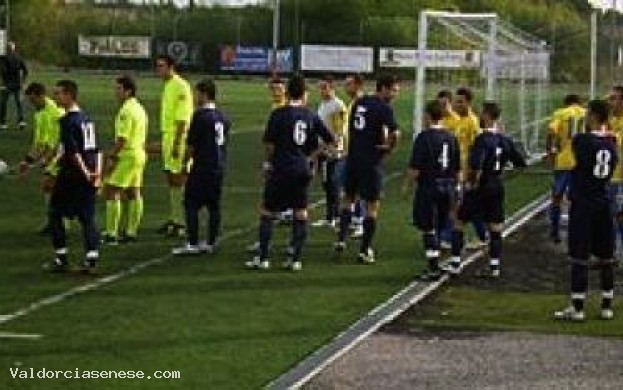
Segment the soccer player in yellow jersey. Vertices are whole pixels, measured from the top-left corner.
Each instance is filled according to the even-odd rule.
[[[619,156],[623,156],[623,85],[613,87],[608,100],[611,112],[611,116],[609,122],[610,130],[615,134]],[[613,202],[613,210],[615,214],[616,230],[621,240],[623,241],[623,164],[620,158],[612,177],[611,184],[611,198]]]
[[[145,110],[136,97],[137,86],[134,80],[126,75],[116,79],[115,95],[121,104],[119,111],[115,119],[115,140],[114,147],[108,155],[104,192],[106,199],[106,230],[103,236],[103,242],[110,245],[115,245],[119,242],[136,242],[138,228],[143,214],[143,201],[141,190],[146,159],[145,145],[148,127],[148,118]],[[127,200],[127,224],[124,236],[120,234],[120,223],[122,212],[122,197]]]
[[[564,98],[564,107],[555,111],[550,122],[546,145],[549,160],[553,167],[554,173],[554,182],[552,190],[552,205],[550,209],[550,221],[551,225],[550,236],[555,243],[560,243],[559,229],[561,213],[561,206],[564,196],[568,192],[571,176],[571,171],[575,165],[575,161],[572,148],[572,138],[576,133],[583,132],[584,128],[584,121],[586,110],[581,105],[581,100],[579,96],[571,93]]]
[[[322,184],[325,192],[326,204],[326,213],[325,218],[317,221],[311,225],[315,227],[324,227],[329,226],[335,228],[339,217],[339,189],[336,177],[338,163],[343,157],[345,134],[348,132],[345,130],[346,110],[346,105],[336,94],[333,77],[329,76],[325,76],[319,83],[319,88],[321,100],[318,110],[318,114],[325,126],[332,133],[336,140],[337,148],[332,150],[324,149],[320,155],[319,164],[322,175]]]
[[[438,92],[437,99],[443,107],[443,118],[441,122],[445,129],[449,129],[453,127],[453,122],[457,119],[457,115],[453,108],[453,95],[451,91],[445,89]]]
[[[277,77],[270,79],[269,87],[269,91],[271,96],[272,104],[272,110],[282,107],[286,105],[288,101],[286,93],[286,88],[285,84],[283,80]]]
[[[471,89],[463,87],[456,90],[453,102],[453,111],[452,120],[448,121],[449,128],[455,135],[459,142],[462,171],[460,177],[461,182],[466,179],[469,155],[471,149],[477,136],[481,133],[479,117],[474,114],[472,107],[473,99],[473,93]],[[477,219],[471,222],[477,235],[477,239],[465,245],[467,249],[478,249],[487,245],[487,230],[485,224],[481,221]]]
[[[43,168],[44,176],[42,188],[46,197],[46,204],[49,196],[49,191],[53,186],[57,171],[56,157],[59,145],[60,137],[59,119],[64,115],[64,110],[58,106],[52,99],[46,96],[46,90],[44,85],[39,83],[32,83],[25,89],[25,95],[35,110],[33,117],[33,135],[31,147],[19,166],[19,171],[24,176],[33,165],[38,164]],[[49,230],[48,225],[46,222],[39,232],[41,234],[46,234]]]
[[[160,123],[162,134],[162,150],[163,168],[167,177],[169,189],[170,212],[169,219],[159,230],[159,232],[171,236],[180,236],[184,235],[182,195],[185,181],[185,168],[182,163],[185,153],[187,133],[193,111],[193,101],[192,90],[188,82],[181,77],[176,71],[176,64],[174,59],[167,55],[161,55],[156,60],[157,73],[164,80],[164,87],[162,93]]]

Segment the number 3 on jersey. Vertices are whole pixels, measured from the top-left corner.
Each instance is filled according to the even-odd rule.
[[[307,129],[308,127],[306,122],[299,120],[300,121],[296,121],[293,134],[293,139],[295,144],[299,146],[303,146],[305,143],[307,139]]]
[[[596,155],[596,161],[593,172],[595,177],[599,179],[604,179],[608,177],[610,173],[610,164],[612,157],[610,151],[606,150],[599,150]]]

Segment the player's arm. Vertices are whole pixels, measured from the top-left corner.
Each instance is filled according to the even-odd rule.
[[[182,167],[188,167],[191,160],[194,156],[197,143],[197,138],[200,126],[199,121],[199,117],[196,111],[192,117],[188,131],[188,136],[186,142],[186,150],[185,154],[183,158]]]
[[[275,146],[277,140],[279,128],[277,119],[275,113],[277,111],[273,111],[270,115],[262,140],[264,147],[264,161],[262,165],[262,170],[264,178],[268,177],[273,169],[272,162],[271,162],[274,154]]]
[[[182,141],[188,129],[188,118],[192,116],[192,96],[189,89],[180,93],[177,102],[176,119],[175,123],[176,129],[172,153],[172,157],[176,159],[182,157],[180,154],[180,149]]]
[[[481,176],[485,158],[486,156],[486,148],[481,138],[476,138],[474,145],[470,153],[469,162],[469,166],[467,172],[466,185],[472,188],[477,187]]]
[[[514,168],[523,168],[527,167],[527,162],[525,158],[521,152],[517,148],[510,138],[507,141],[509,145],[509,159],[512,164]]]
[[[377,147],[388,154],[389,154],[397,147],[400,136],[400,131],[393,110],[388,106],[384,114],[385,117],[383,122],[388,131],[388,135],[386,140],[383,145],[378,145]]]
[[[461,187],[462,176],[461,173],[462,166],[461,168],[461,153],[460,144],[457,138],[453,136],[453,141],[454,145],[453,149],[452,162],[453,165],[452,168],[455,173],[455,178]]]
[[[553,119],[550,123],[548,127],[548,132],[546,138],[546,156],[547,160],[551,167],[555,166],[554,165],[555,159],[557,155],[560,151],[558,149],[558,131],[559,123],[558,119]]]
[[[318,160],[319,156],[325,153],[329,154],[333,154],[337,147],[337,141],[340,136],[338,133],[333,131],[325,126],[324,122],[315,114],[313,125],[318,135],[322,141],[322,144],[320,145],[311,153],[310,158],[313,164]]]
[[[407,196],[412,190],[420,175],[421,170],[425,162],[425,158],[426,148],[424,147],[422,134],[418,134],[414,142],[409,163],[403,182],[401,193],[403,197]]]

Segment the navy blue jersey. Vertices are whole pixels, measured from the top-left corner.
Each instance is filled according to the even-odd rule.
[[[231,124],[221,111],[220,111],[213,106],[197,109],[193,115],[188,133],[187,144],[193,148],[193,162],[190,175],[199,175],[225,171],[226,166],[227,148]]]
[[[524,167],[527,165],[525,159],[515,146],[512,140],[503,134],[491,131],[484,131],[477,136],[471,151],[469,161],[469,168],[473,171],[481,171],[479,186],[496,185],[501,184],[501,177],[507,164],[510,162],[516,167]]]
[[[576,160],[576,164],[571,173],[570,198],[573,201],[608,202],[608,184],[613,174],[615,168],[619,160],[616,147],[616,140],[612,134],[604,132],[596,133],[579,133],[574,136],[572,142],[572,148]]]
[[[460,149],[457,138],[451,133],[440,127],[425,130],[418,134],[414,142],[409,167],[419,171],[418,181],[422,183],[431,183],[441,179],[455,179],[460,169]]]
[[[383,156],[386,152],[379,147],[386,144],[388,133],[398,132],[398,125],[392,107],[377,96],[372,95],[362,97],[354,102],[349,118],[349,135],[348,160],[360,165],[372,166],[377,165],[381,162]]]
[[[310,172],[309,158],[312,153],[317,150],[319,144],[318,139],[322,139],[327,144],[334,143],[335,139],[333,135],[326,127],[317,115],[306,107],[289,105],[274,110],[271,114],[262,140],[275,146],[270,162],[275,173],[290,174],[301,174]]]
[[[63,153],[59,163],[59,181],[66,180],[88,181],[81,169],[73,159],[74,155],[79,154],[87,168],[91,171],[95,171],[97,167],[99,150],[97,141],[97,137],[94,124],[84,112],[80,110],[69,110],[60,120],[60,140]]]

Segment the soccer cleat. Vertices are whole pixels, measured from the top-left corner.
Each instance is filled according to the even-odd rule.
[[[613,319],[614,315],[614,313],[612,309],[610,308],[602,308],[600,314],[600,318],[603,320],[609,320]]]
[[[87,253],[87,256],[81,265],[81,269],[80,271],[84,274],[92,274],[96,272],[98,263],[98,256],[99,258],[97,251],[95,251]]]
[[[321,219],[311,223],[311,226],[316,228],[325,227],[330,227],[328,226],[334,227],[334,221],[330,221],[326,219]]]
[[[420,280],[427,282],[434,282],[440,280],[443,275],[441,271],[442,270],[425,270],[419,277]]]
[[[500,277],[500,269],[496,268],[497,269],[491,269],[493,268],[487,266],[475,272],[475,276],[479,278],[485,278],[496,279]]]
[[[584,311],[577,311],[573,306],[569,306],[564,309],[554,313],[554,319],[558,320],[565,321],[579,322],[584,321],[585,317]]]
[[[252,260],[245,262],[245,264],[246,268],[251,269],[268,270],[270,267],[270,262],[266,259],[262,259],[258,256],[255,256]]]
[[[215,245],[211,245],[206,242],[208,241],[201,241],[198,246],[199,252],[205,254],[213,254],[215,250]]]
[[[343,253],[346,248],[346,243],[343,241],[338,241],[334,243],[334,251],[338,253]]]
[[[171,221],[167,221],[156,230],[156,233],[166,235],[164,234],[168,234],[168,233],[175,224]]]
[[[119,244],[119,240],[116,237],[109,234],[103,234],[100,241],[102,244],[110,246],[116,246]]]
[[[176,238],[184,238],[186,234],[185,226],[181,224],[173,223],[169,226],[168,232],[167,230],[166,235],[167,237]]]
[[[20,130],[24,130],[27,126],[26,122],[22,120],[18,124],[18,126]]]
[[[352,233],[351,233],[350,237],[354,239],[360,239],[362,236],[363,238],[364,230],[362,225],[356,225],[353,229]]]
[[[199,247],[196,245],[191,245],[190,243],[186,243],[184,246],[175,248],[172,249],[172,254],[175,256],[195,256],[200,254],[201,253]]]
[[[282,268],[293,271],[297,272],[302,270],[302,263],[299,261],[294,261],[290,259],[288,260],[282,264]]]
[[[52,261],[47,263],[43,264],[43,269],[51,272],[65,272],[69,270],[69,265],[67,260],[66,255],[57,255]]]
[[[467,250],[476,250],[484,248],[488,246],[488,244],[486,241],[482,241],[478,239],[474,239],[476,240],[471,241],[468,243],[465,246]]]
[[[440,241],[439,245],[441,249],[446,250],[451,250],[452,248],[452,244],[450,242],[446,241]]]
[[[374,251],[370,248],[369,248],[364,252],[360,252],[357,257],[358,261],[364,264],[374,264],[375,262]]]
[[[8,130],[8,126],[5,124],[0,124],[0,130]]]
[[[441,270],[448,273],[449,274],[454,275],[458,275],[462,272],[463,264],[459,262],[451,261],[444,264],[440,265]]]

